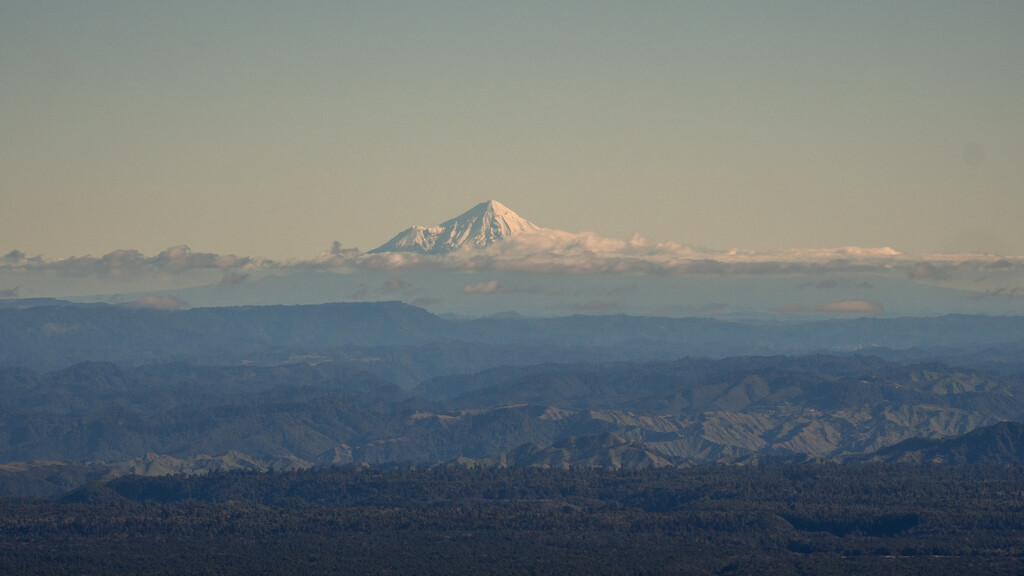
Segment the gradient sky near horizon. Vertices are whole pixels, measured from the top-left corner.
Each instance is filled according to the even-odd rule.
[[[370,250],[412,224],[434,225],[493,197],[540,226],[627,239],[633,235],[720,250],[886,245],[907,253],[982,252],[1024,257],[1024,1],[780,2],[405,2],[9,1],[0,2],[0,253],[16,250],[53,259],[134,248],[150,255],[180,243],[201,251],[283,259],[312,257],[338,240],[345,246]]]

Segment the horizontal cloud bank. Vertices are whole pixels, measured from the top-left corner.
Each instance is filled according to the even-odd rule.
[[[501,272],[569,274],[728,275],[775,275],[853,273],[893,275],[920,282],[941,284],[979,291],[989,297],[1017,297],[1024,274],[1024,258],[1011,258],[985,254],[946,254],[908,255],[888,247],[878,248],[845,247],[826,249],[796,249],[769,251],[738,250],[722,251],[703,250],[670,242],[651,244],[638,235],[627,241],[602,237],[588,232],[574,234],[542,228],[484,248],[467,248],[445,255],[430,255],[407,252],[364,254],[352,251],[341,254],[325,254],[315,261],[290,264],[294,266],[350,271],[363,269],[391,271],[414,270],[444,270],[460,272]],[[473,284],[466,287],[465,293],[501,293],[510,288],[495,284]]]
[[[152,257],[147,257],[135,250],[118,250],[99,257],[85,256],[54,260],[44,260],[41,256],[29,257],[19,250],[14,250],[0,259],[0,269],[30,271],[47,271],[74,277],[128,278],[149,274],[177,275],[190,273],[199,270],[225,272],[225,279],[247,270],[259,270],[274,264],[251,258],[207,253],[193,253],[188,246],[174,246]]]
[[[484,248],[467,247],[442,256],[403,252],[371,254],[341,247],[339,242],[317,257],[304,260],[275,261],[250,257],[193,252],[186,246],[171,247],[155,256],[146,256],[135,250],[120,250],[98,257],[88,256],[51,260],[14,250],[0,258],[0,294],[13,297],[19,293],[18,276],[29,273],[84,279],[90,278],[113,283],[147,279],[175,284],[241,284],[261,276],[302,271],[355,272],[362,270],[395,271],[409,270],[578,274],[731,275],[842,273],[897,274],[911,280],[934,283],[977,283],[975,289],[989,297],[1021,297],[1020,279],[1024,278],[1024,258],[976,254],[907,255],[890,248],[867,248],[797,249],[770,251],[733,250],[727,251],[703,250],[670,242],[651,244],[638,235],[629,240],[606,238],[589,232],[571,233],[544,228]],[[509,289],[502,285],[485,283],[466,286],[465,293],[498,293]]]

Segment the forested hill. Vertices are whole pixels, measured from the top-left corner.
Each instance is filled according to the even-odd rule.
[[[104,305],[81,306],[47,302],[0,306],[0,489],[23,494],[56,494],[92,478],[128,473],[153,474],[204,472],[236,468],[302,468],[332,464],[427,465],[457,461],[469,466],[515,466],[639,468],[767,461],[833,460],[876,454],[907,439],[952,437],[1004,421],[1024,421],[1024,371],[1018,369],[1024,347],[1024,317],[868,318],[795,323],[605,316],[448,320],[398,302],[161,310]],[[922,450],[893,459],[943,460]]]
[[[1024,422],[1001,422],[993,425],[975,429],[965,434],[952,437],[936,438],[912,438],[871,454],[854,457],[850,461],[920,462],[945,464],[1024,465]]]
[[[133,367],[94,361],[47,373],[23,369],[0,369],[0,462],[61,461],[124,463],[114,469],[144,471],[197,471],[220,465],[210,459],[234,452],[233,462],[253,461],[253,467],[359,463],[435,463],[466,459],[486,465],[604,466],[634,467],[744,461],[753,457],[837,458],[849,454],[868,454],[910,438],[952,436],[1006,420],[1024,420],[1024,382],[1020,377],[935,364],[904,365],[870,357],[817,355],[800,357],[773,356],[638,362],[559,364],[491,369],[407,391],[363,369],[361,362],[243,366],[196,366],[184,362]]]

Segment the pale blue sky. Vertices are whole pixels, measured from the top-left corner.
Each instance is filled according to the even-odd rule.
[[[0,1],[0,255],[14,249],[51,258],[133,248],[150,255],[180,243],[201,251],[278,258],[309,258],[337,241],[368,251],[410,224],[434,225],[488,199],[495,198],[541,226],[626,238],[638,231],[652,241],[671,241],[716,249],[858,246],[889,246],[908,253],[983,251],[1019,257],[1024,247],[1024,2],[481,2],[64,2]]]

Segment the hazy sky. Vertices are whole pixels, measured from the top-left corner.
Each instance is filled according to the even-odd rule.
[[[859,246],[888,246],[909,253],[981,251],[1024,256],[1024,2],[851,1],[695,2],[386,2],[0,1],[0,5],[0,254],[16,249],[53,258],[132,248],[150,255],[180,243],[201,251],[283,259],[312,257],[338,239],[344,246],[370,250],[411,224],[433,225],[493,197],[541,226],[626,238],[639,231],[651,241],[671,241],[714,249]]]

